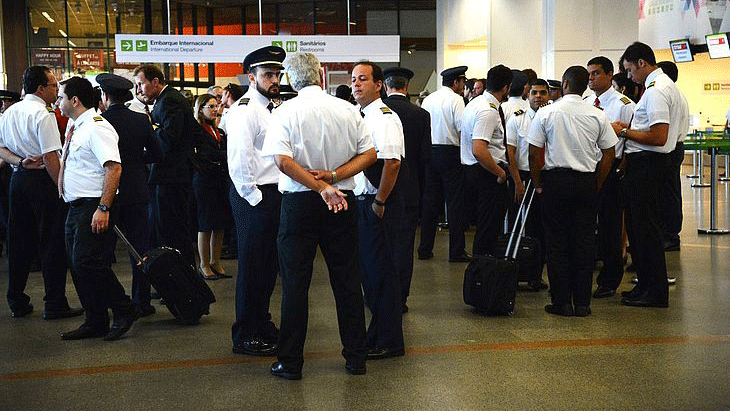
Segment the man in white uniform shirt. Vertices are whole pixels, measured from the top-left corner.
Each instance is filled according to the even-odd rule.
[[[470,258],[465,251],[465,232],[467,221],[465,202],[465,185],[464,170],[460,160],[460,135],[464,106],[462,95],[466,78],[466,65],[445,70],[441,73],[443,79],[441,88],[424,99],[421,107],[429,112],[431,121],[432,151],[431,161],[426,170],[426,185],[424,193],[420,243],[418,250],[418,258],[422,260],[432,258],[439,211],[443,208],[443,198],[446,202],[449,230],[449,262],[469,262]]]
[[[485,93],[471,101],[464,111],[464,118],[461,136],[461,162],[466,166],[466,179],[471,199],[476,200],[477,218],[477,226],[472,249],[474,254],[494,254],[499,234],[509,202],[507,183],[507,159],[504,138],[503,117],[499,110],[500,104],[508,95],[513,74],[510,69],[501,64],[490,69],[487,76]]]
[[[83,309],[70,309],[65,294],[67,263],[63,238],[66,205],[58,198],[57,185],[61,139],[53,109],[48,106],[57,100],[58,84],[52,72],[45,66],[33,66],[26,69],[23,75],[24,100],[9,107],[0,118],[0,157],[13,167],[9,190],[8,247],[8,283],[7,300],[12,316],[16,318],[26,316],[34,310],[29,296],[24,293],[29,273],[29,265],[39,252],[45,287],[45,304],[44,319],[66,318],[83,314]]]
[[[580,99],[588,84],[589,73],[582,66],[572,66],[566,70],[562,78],[563,96],[560,100],[540,109],[531,123],[527,139],[530,145],[530,168],[536,192],[542,196],[548,268],[551,296],[551,303],[545,307],[546,312],[558,315],[583,317],[589,315],[594,258],[596,214],[595,207],[597,193],[609,172],[614,160],[614,150],[617,140],[605,113]]]
[[[383,87],[384,77],[382,69],[372,62],[358,62],[352,70],[352,92],[365,123],[371,131],[377,154],[377,162],[355,177],[356,187],[354,192],[357,197],[359,245],[363,272],[363,286],[365,302],[373,315],[367,331],[368,359],[380,359],[404,355],[404,344],[402,326],[401,286],[395,259],[396,245],[404,207],[403,179],[399,178],[402,159],[405,155],[403,127],[399,118],[379,97]]]
[[[375,162],[376,155],[371,136],[359,112],[350,103],[327,94],[322,88],[323,81],[320,63],[314,55],[309,53],[298,53],[288,59],[285,65],[292,86],[299,94],[276,109],[266,135],[262,151],[264,156],[273,156],[280,171],[279,190],[282,194],[281,218],[277,242],[283,291],[280,337],[278,343],[278,361],[271,366],[272,375],[287,379],[300,379],[302,375],[303,355],[308,319],[308,291],[312,275],[312,264],[319,246],[328,267],[337,309],[337,314],[347,373],[354,374],[365,374],[366,347],[364,307],[361,286],[361,271],[357,247],[357,213],[353,191],[355,183],[352,177]]]
[[[276,243],[281,205],[281,195],[277,187],[280,173],[271,157],[263,157],[261,151],[271,117],[272,99],[278,97],[280,75],[286,53],[281,47],[267,46],[249,53],[244,60],[244,67],[248,74],[250,85],[248,91],[232,106],[227,114],[228,145],[227,152],[229,174],[233,183],[229,195],[236,226],[238,251],[238,272],[236,282],[236,321],[232,328],[233,353],[262,356],[274,356],[278,331],[271,319],[269,306],[279,269]]]
[[[681,125],[679,120],[682,110],[681,97],[673,81],[657,67],[653,50],[646,44],[636,42],[627,48],[622,57],[623,64],[630,79],[639,84],[644,83],[646,89],[635,109],[631,124],[615,121],[612,125],[616,134],[626,139],[625,151],[627,159],[626,174],[623,181],[626,200],[627,230],[637,270],[638,285],[631,291],[623,293],[622,305],[649,307],[668,307],[668,286],[662,227],[660,219],[661,205],[661,188],[669,166],[669,153],[675,148]]]
[[[506,139],[510,173],[515,184],[514,204],[518,205],[525,193],[525,184],[531,179],[529,168],[529,145],[527,138],[530,125],[538,109],[548,103],[548,83],[542,79],[536,79],[530,86],[528,97],[529,106],[527,110],[517,109],[506,123]],[[541,258],[545,258],[545,245],[544,232],[542,224],[542,206],[540,202],[540,196],[535,196],[527,218],[525,231],[526,235],[538,240],[541,245]],[[536,291],[547,288],[547,284],[542,280],[542,271],[537,278],[528,280],[529,287]]]
[[[61,82],[59,106],[63,114],[73,120],[67,129],[59,174],[58,190],[61,197],[70,205],[66,223],[66,247],[71,267],[72,277],[86,314],[86,320],[78,329],[61,334],[65,341],[103,336],[108,341],[119,339],[127,332],[136,318],[131,301],[111,268],[116,240],[112,227],[116,219],[116,208],[113,203],[121,174],[121,162],[118,147],[118,136],[113,126],[92,109],[94,91],[90,81],[78,77],[73,77]],[[113,323],[109,329],[108,309],[113,312]]]
[[[505,120],[505,124],[507,124],[514,113],[519,110],[527,111],[529,107],[529,103],[522,96],[526,94],[525,89],[528,85],[528,78],[526,74],[519,70],[512,69],[513,78],[508,97],[500,106],[503,112]]]
[[[596,280],[597,288],[593,294],[593,298],[605,298],[613,296],[621,282],[624,271],[623,256],[621,244],[622,238],[623,216],[621,183],[619,171],[623,155],[624,139],[620,138],[615,148],[615,160],[599,194],[598,205],[598,244],[599,254],[603,261],[603,266]],[[629,123],[632,119],[635,104],[627,97],[615,90],[612,86],[612,81],[614,68],[612,62],[604,56],[599,56],[591,59],[587,65],[589,76],[588,87],[594,92],[585,99],[585,101],[603,110],[610,122],[617,121]]]

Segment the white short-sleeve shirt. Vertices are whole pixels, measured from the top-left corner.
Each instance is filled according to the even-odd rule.
[[[422,102],[421,107],[430,113],[432,144],[439,145],[447,145],[460,146],[460,133],[462,126],[463,113],[465,108],[463,98],[448,87],[444,86],[428,96]]]
[[[509,121],[512,115],[516,112],[520,110],[527,111],[529,108],[529,102],[520,96],[510,96],[508,100],[500,104],[502,108],[505,118],[505,124]]]
[[[42,99],[33,94],[25,95],[23,100],[10,106],[0,118],[0,147],[4,147],[22,158],[41,155],[51,152],[57,152],[61,150],[61,138],[55,114]],[[14,169],[18,167],[13,164]]]
[[[267,131],[262,151],[263,156],[287,155],[306,169],[315,169],[332,170],[374,147],[372,137],[358,110],[351,104],[328,94],[318,86],[314,85],[302,88],[296,98],[286,101],[273,112],[272,121]],[[311,190],[281,172],[279,179],[279,189],[282,193],[307,191]],[[353,177],[336,182],[334,186],[341,190],[353,190],[355,186]]]
[[[614,89],[613,87],[609,87],[604,93],[597,97],[601,108],[610,122],[620,121],[629,125],[634,114],[635,104],[632,100]],[[619,141],[615,148],[616,159],[622,157],[625,142],[625,138],[618,138]],[[589,104],[594,104],[596,97],[595,92],[585,99]]]
[[[527,137],[530,125],[536,113],[532,108],[528,107],[528,111],[520,110],[515,111],[507,122],[506,136],[508,145],[516,148],[515,154],[518,170],[523,171],[529,171],[529,144],[527,141]]]
[[[530,126],[527,138],[528,143],[537,147],[545,147],[545,169],[566,168],[581,172],[595,172],[596,166],[602,155],[601,150],[615,146],[618,140],[605,114],[599,109],[581,99],[580,95],[568,94],[551,105],[540,108],[537,112]]]
[[[85,197],[102,197],[105,175],[104,164],[109,161],[121,163],[118,147],[118,134],[108,121],[96,113],[92,108],[82,114],[68,125],[66,136],[73,130],[73,134],[68,144],[63,148],[64,152],[62,158],[68,153],[64,165],[63,182],[64,192],[63,199],[68,202]]]
[[[377,154],[377,158],[385,160],[390,159],[400,159],[405,158],[404,137],[402,124],[398,115],[388,107],[378,98],[360,110],[365,114],[363,119],[371,133]],[[363,172],[359,172],[355,177],[356,186],[354,192],[357,195],[368,194],[377,194],[377,188],[372,185]]]
[[[461,140],[461,163],[467,165],[472,165],[478,163],[474,155],[472,149],[472,142],[474,139],[483,140],[488,143],[488,149],[495,162],[500,163],[507,163],[504,142],[504,132],[500,116],[498,111],[500,102],[491,94],[486,92],[471,101],[464,111],[464,119]]]
[[[626,154],[642,151],[652,151],[662,153],[668,153],[675,149],[679,133],[682,108],[681,97],[675,83],[658,67],[645,80],[646,89],[640,100],[636,105],[630,129],[641,131],[649,131],[651,126],[661,123],[667,123],[669,128],[666,143],[662,146],[653,146],[642,144],[630,140],[625,143],[625,150]]]
[[[227,157],[229,174],[237,193],[253,206],[257,205],[262,199],[262,194],[258,187],[259,185],[272,184],[278,183],[280,172],[274,162],[272,157],[263,157],[262,152],[265,137],[272,115],[266,107],[269,103],[269,99],[264,96],[254,87],[250,87],[247,93],[238,100],[225,114],[227,142]]]

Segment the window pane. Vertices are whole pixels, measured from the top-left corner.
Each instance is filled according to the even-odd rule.
[[[67,46],[65,37],[66,33],[65,6],[63,0],[27,0],[28,20],[30,29],[29,36],[29,42],[31,46],[42,47],[54,46],[63,47]]]
[[[327,34],[334,35],[347,35],[347,3],[343,0],[338,1],[318,1],[315,8],[316,18],[315,25],[317,35],[323,35]]]
[[[79,47],[87,47],[86,42],[92,42],[91,47],[106,47],[106,35],[107,29],[105,9],[105,2],[102,0],[70,0],[67,6],[69,39]],[[124,9],[120,4],[116,3],[110,3],[108,8],[113,9],[115,4],[118,10]]]
[[[265,23],[270,22],[276,23],[278,17],[278,32],[270,33],[264,32],[264,34],[297,35],[309,35],[314,34],[314,9],[312,0],[307,2],[277,3],[273,4],[274,7],[265,7],[263,10],[263,20]],[[272,6],[270,0],[266,6]]]

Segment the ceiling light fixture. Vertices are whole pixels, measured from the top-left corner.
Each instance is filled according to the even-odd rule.
[[[70,45],[73,47],[78,47],[76,44],[69,40],[68,43]]]
[[[51,19],[50,15],[46,12],[45,11],[41,13],[49,22],[54,23],[55,23],[55,21],[52,17]]]
[[[58,30],[59,32],[62,36],[63,37],[67,37],[67,34],[61,29]]]

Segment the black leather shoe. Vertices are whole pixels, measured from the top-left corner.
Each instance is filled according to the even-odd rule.
[[[214,281],[212,280],[217,280],[221,278],[220,275],[216,274],[206,275],[199,267],[198,270],[198,274],[205,280]]]
[[[451,262],[458,262],[462,263],[467,262],[465,263],[471,262],[472,258],[470,255],[465,252],[461,254],[456,256],[450,257],[448,261]]]
[[[641,293],[638,286],[635,286],[632,290],[628,291],[623,291],[621,292],[621,296],[626,298],[633,299],[638,299],[641,295]]]
[[[359,363],[349,362],[350,361],[346,362],[345,368],[348,374],[355,375],[362,375],[366,374],[367,371],[365,363]]]
[[[232,275],[229,275],[221,272],[217,270],[213,267],[212,266],[210,267],[213,274],[214,274],[220,278],[232,278]]]
[[[271,374],[278,377],[290,380],[299,380],[303,377],[301,371],[297,372],[292,370],[287,369],[285,365],[281,362],[277,362],[273,363],[271,367]]]
[[[138,319],[144,317],[157,313],[155,307],[149,304],[141,304],[135,307],[135,314]]]
[[[433,258],[433,256],[434,256],[432,252],[424,253],[419,252],[418,255],[418,259],[421,260],[427,260]]]
[[[60,334],[63,340],[75,340],[92,338],[96,338],[104,336],[107,332],[106,328],[99,329],[89,326],[83,323],[80,327],[74,330]]]
[[[593,298],[607,298],[612,296],[616,294],[616,290],[610,288],[605,286],[598,286],[596,290],[593,294]]]
[[[589,306],[575,306],[574,313],[575,317],[585,317],[591,314],[591,310]]]
[[[676,242],[665,242],[664,245],[664,252],[680,251],[680,242],[678,241]]]
[[[257,356],[275,356],[277,352],[275,345],[266,343],[257,338],[252,338],[242,342],[233,346],[233,353],[238,354]]]
[[[33,312],[33,308],[32,304],[28,304],[26,305],[16,309],[11,309],[11,316],[14,318],[20,318],[25,316]]]
[[[73,308],[67,308],[63,310],[45,310],[43,314],[43,320],[53,320],[58,319],[75,317],[84,314],[84,308],[71,309]]]
[[[367,356],[367,360],[375,360],[384,359],[388,358],[402,356],[406,354],[403,348],[398,349],[392,348],[373,348],[368,351]]]
[[[631,299],[629,298],[624,298],[620,301],[622,305],[638,307],[649,307],[668,308],[668,302],[663,302],[665,303],[653,301],[646,298]]]
[[[104,336],[103,340],[108,341],[112,341],[120,339],[125,333],[129,330],[136,319],[136,315],[129,315],[114,321],[108,333]]]
[[[279,334],[280,332],[273,322],[269,321],[262,327],[262,329],[260,332],[260,340],[265,343],[271,345],[275,346],[278,342]]]
[[[556,305],[550,304],[546,305],[544,309],[547,313],[564,316],[574,316],[574,310],[572,305],[566,303],[562,305]]]

